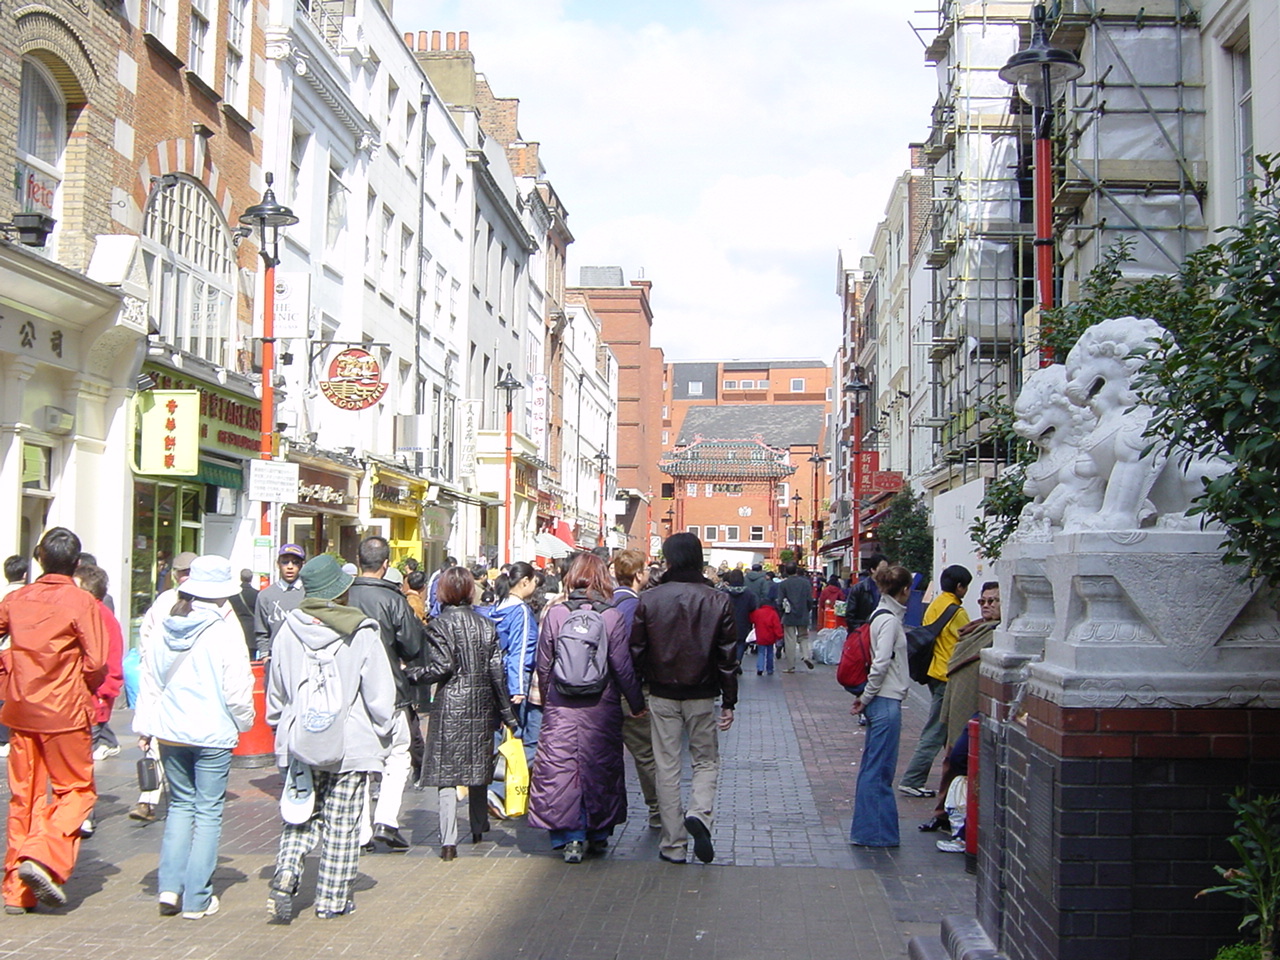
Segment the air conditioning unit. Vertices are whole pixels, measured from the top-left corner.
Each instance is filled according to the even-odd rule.
[[[56,406],[47,405],[40,408],[39,412],[38,423],[40,429],[49,434],[63,436],[71,434],[75,427],[75,416],[71,412]]]

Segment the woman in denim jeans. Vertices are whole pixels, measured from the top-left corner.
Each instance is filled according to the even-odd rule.
[[[141,737],[139,745],[146,752],[155,737],[170,791],[170,803],[161,850],[159,870],[159,915],[181,915],[190,920],[216,915],[220,904],[212,889],[231,754],[240,733],[251,728],[254,719],[253,680],[243,628],[226,601],[241,589],[226,558],[205,555],[192,562],[188,579],[179,587],[178,600],[163,621],[163,641],[145,650],[134,729]]]
[[[899,823],[893,781],[897,765],[901,724],[901,702],[907,692],[907,642],[902,620],[911,585],[911,573],[903,567],[895,565],[883,569],[874,576],[882,598],[871,619],[872,662],[866,686],[850,712],[855,715],[865,713],[868,720],[862,763],[858,774],[850,839],[854,845],[872,847],[895,847],[899,845]]]

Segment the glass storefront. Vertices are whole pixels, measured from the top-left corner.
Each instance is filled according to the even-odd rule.
[[[172,560],[183,551],[201,552],[205,484],[192,481],[153,481],[138,477],[134,484],[134,521],[132,545],[132,575],[130,617],[136,623],[146,611],[157,594],[172,586]]]

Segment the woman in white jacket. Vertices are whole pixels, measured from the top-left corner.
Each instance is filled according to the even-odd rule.
[[[902,621],[913,575],[903,567],[895,565],[881,570],[874,578],[882,596],[870,622],[872,661],[865,687],[852,708],[852,714],[866,713],[868,722],[862,761],[857,780],[850,840],[855,845],[873,847],[897,847],[900,841],[898,817],[893,781],[897,765],[901,724],[901,702],[907,692],[907,641]]]
[[[155,738],[170,790],[170,801],[159,865],[159,911],[162,916],[181,914],[189,920],[217,914],[220,904],[212,889],[231,754],[240,733],[251,728],[254,719],[253,678],[243,633],[237,620],[225,620],[219,608],[241,589],[228,560],[214,555],[196,558],[171,610],[163,622],[163,643],[152,644],[144,653],[134,728],[144,752]]]

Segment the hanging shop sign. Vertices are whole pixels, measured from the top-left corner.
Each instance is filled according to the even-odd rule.
[[[154,476],[196,476],[199,472],[201,394],[194,390],[152,390],[138,394],[140,430],[141,435],[138,453],[139,469],[141,473]]]
[[[260,428],[261,422],[260,406],[237,395],[202,382],[176,375],[170,369],[147,363],[142,370],[151,374],[161,390],[187,390],[199,392],[199,427],[200,447],[207,451],[213,451],[242,458],[257,456],[261,446]]]
[[[354,411],[367,409],[383,398],[388,386],[382,380],[381,366],[375,357],[361,348],[348,348],[336,355],[330,363],[328,369],[328,379],[321,380],[319,384],[322,394],[333,404],[343,410]]]
[[[549,385],[547,375],[537,374],[532,379],[529,415],[529,436],[535,447],[537,455],[545,459],[549,402]]]

